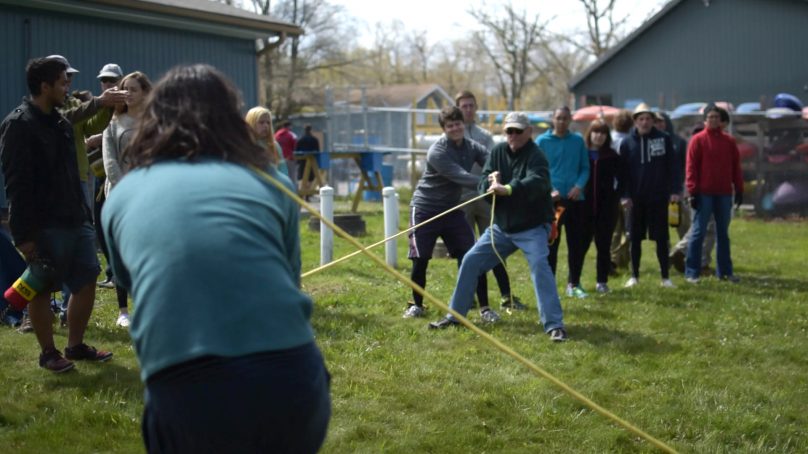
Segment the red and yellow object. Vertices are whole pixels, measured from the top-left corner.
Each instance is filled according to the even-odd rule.
[[[13,285],[4,292],[4,297],[15,310],[22,311],[38,293],[42,291],[44,287],[44,282],[40,279],[32,272],[29,266],[20,277],[15,281]]]

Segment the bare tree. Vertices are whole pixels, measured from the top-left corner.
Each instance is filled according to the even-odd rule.
[[[584,10],[587,24],[586,37],[581,43],[567,36],[559,35],[559,38],[575,46],[580,50],[591,55],[596,59],[602,56],[617,43],[622,36],[622,29],[627,20],[628,16],[615,20],[615,8],[616,0],[578,0]]]
[[[480,9],[472,9],[468,13],[475,18],[485,29],[474,32],[473,39],[494,66],[499,92],[507,101],[508,110],[513,110],[515,105],[528,81],[531,56],[531,51],[535,45],[541,41],[546,24],[539,23],[539,16],[528,19],[527,14],[524,10],[520,11],[515,10],[511,4],[507,4],[504,9],[505,13],[503,17],[498,17]]]

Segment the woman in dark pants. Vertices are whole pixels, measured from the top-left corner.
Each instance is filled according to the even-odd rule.
[[[585,133],[584,139],[590,156],[590,177],[585,189],[585,221],[583,226],[584,234],[583,250],[585,255],[594,239],[597,254],[596,261],[596,271],[597,277],[596,292],[603,294],[610,292],[607,283],[611,264],[610,257],[611,238],[617,222],[619,202],[618,181],[620,156],[612,149],[610,131],[608,126],[603,120],[595,120],[590,124]]]
[[[309,321],[314,303],[300,288],[299,207],[276,187],[264,181],[262,171],[294,190],[291,182],[271,165],[266,151],[254,142],[239,110],[240,100],[234,87],[221,73],[206,64],[172,68],[154,88],[134,137],[124,154],[132,169],[111,191],[101,216],[117,283],[130,289],[136,309],[131,324],[131,333],[146,386],[142,428],[146,449],[152,453],[199,453],[248,452],[315,453],[323,442],[330,417],[329,378]]]

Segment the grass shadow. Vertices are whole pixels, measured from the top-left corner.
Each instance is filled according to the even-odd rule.
[[[618,330],[597,324],[588,324],[584,325],[575,324],[566,326],[571,340],[586,342],[594,346],[615,349],[630,354],[644,354],[648,353],[659,354],[667,354],[681,350],[681,346],[638,333]]]

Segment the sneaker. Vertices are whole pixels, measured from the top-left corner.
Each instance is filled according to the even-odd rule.
[[[607,284],[605,283],[597,283],[596,286],[596,292],[600,294],[606,294],[610,292],[610,290]]]
[[[486,308],[481,311],[480,315],[483,322],[488,323],[495,323],[501,319],[499,315],[496,312],[489,308]]]
[[[661,284],[662,287],[665,288],[674,288],[676,287],[674,283],[669,279],[662,279]]]
[[[55,373],[62,373],[70,370],[74,368],[74,363],[66,359],[62,355],[62,353],[54,348],[52,348],[41,352],[39,359],[39,365],[43,368]]]
[[[720,277],[721,280],[725,280],[730,282],[733,283],[738,283],[740,282],[740,278],[734,275],[725,275]]]
[[[72,360],[85,360],[105,362],[112,358],[113,354],[112,352],[102,351],[98,351],[94,348],[83,343],[72,347],[65,347],[65,358]]]
[[[556,342],[564,342],[568,340],[567,334],[564,328],[555,328],[548,333],[551,341]]]
[[[688,283],[693,284],[698,284],[700,280],[698,277],[685,277],[685,281]]]
[[[100,288],[109,289],[113,289],[115,288],[115,284],[113,279],[111,278],[107,278],[103,281],[97,282],[97,286]]]
[[[568,297],[572,297],[582,299],[587,297],[588,295],[582,288],[580,285],[575,286],[571,284],[567,285],[566,293]]]
[[[123,328],[127,328],[130,326],[130,322],[128,314],[120,314],[117,319],[116,322],[116,326],[118,326]]]
[[[403,318],[419,318],[425,316],[425,309],[421,306],[413,304],[409,304],[403,315]]]
[[[638,283],[638,278],[634,277],[631,277],[624,285],[625,288],[631,288],[636,286],[639,282]]]
[[[500,302],[503,309],[510,309],[522,311],[528,308],[522,303],[518,297],[506,295],[501,298]]]
[[[685,272],[685,262],[686,256],[684,252],[680,250],[676,250],[670,255],[669,259],[670,263],[678,272],[683,273]]]
[[[429,329],[443,329],[447,328],[451,326],[456,326],[460,323],[456,321],[447,317],[445,317],[435,322],[430,322],[428,326]]]
[[[33,332],[33,327],[32,323],[28,314],[27,313],[23,315],[23,318],[21,323],[17,330],[20,333],[26,333]]]

